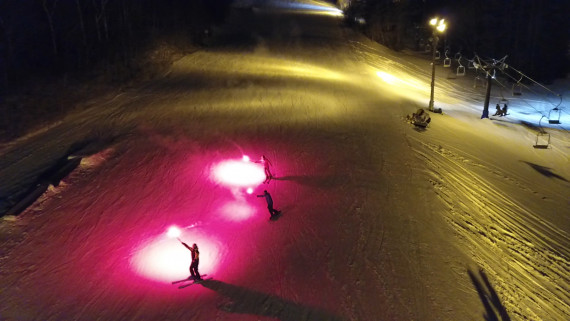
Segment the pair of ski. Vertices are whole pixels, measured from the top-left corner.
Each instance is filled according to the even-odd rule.
[[[181,289],[188,287],[195,284],[198,284],[203,281],[212,279],[212,277],[204,278],[208,275],[207,274],[203,274],[202,276],[201,274],[201,280],[195,280],[194,277],[191,276],[185,279],[174,281],[173,280],[172,284],[177,284],[185,282],[189,282],[179,286],[178,288]]]

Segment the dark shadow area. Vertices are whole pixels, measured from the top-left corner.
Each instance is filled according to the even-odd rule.
[[[547,177],[551,178],[555,178],[561,180],[565,182],[568,182],[568,180],[561,176],[552,172],[550,168],[539,165],[525,161],[520,161],[528,165],[535,170],[541,174]]]
[[[15,189],[9,189],[9,186],[4,186],[0,196],[0,216],[9,215],[17,215],[21,213],[32,204],[52,185],[56,187],[59,186],[60,182],[79,166],[83,157],[95,154],[114,142],[117,137],[109,137],[105,138],[89,138],[71,144],[70,146],[62,156],[48,163],[48,166],[41,170],[34,176],[30,176],[28,183],[21,181],[27,179],[21,176]]]
[[[498,126],[501,126],[505,128],[510,128],[510,124],[513,124],[510,122],[505,120],[501,120],[493,118],[489,118],[492,120],[497,122],[493,123]]]
[[[206,50],[230,52],[235,51],[253,51],[260,43],[264,48],[283,55],[282,47],[291,45],[311,47],[317,49],[334,44],[341,46],[347,45],[339,34],[331,33],[329,27],[339,25],[341,20],[336,17],[324,15],[306,15],[299,11],[292,11],[267,7],[263,8],[258,7],[254,8],[232,8],[226,22],[209,41]]]
[[[302,175],[300,176],[292,176],[274,177],[273,180],[292,181],[303,185],[317,187],[322,188],[325,186],[330,188],[342,185],[346,183],[348,177],[341,175],[316,176]]]
[[[284,321],[298,321],[302,320],[323,321],[340,321],[345,319],[320,309],[307,306],[287,300],[281,298],[277,296],[252,290],[242,287],[236,286],[215,280],[204,280],[199,284],[228,298],[231,301],[218,307],[219,309],[229,313],[250,314],[275,318]]]
[[[508,120],[510,119],[502,118],[497,118],[497,116],[493,116],[489,117],[489,119],[497,122],[503,122],[512,123],[512,122]],[[531,125],[529,122],[526,126],[529,127],[527,126]]]
[[[70,173],[82,162],[80,157],[69,158],[65,156],[56,161],[53,165],[43,172],[31,186],[24,193],[18,193],[14,196],[10,195],[7,200],[1,200],[0,205],[5,206],[5,209],[0,208],[0,215],[17,215],[21,213],[32,204],[48,189],[49,185],[58,186],[62,179]],[[2,211],[7,209],[7,212]]]
[[[215,52],[253,52],[258,44],[258,40],[251,34],[244,32],[235,32],[233,33],[225,33],[217,35],[209,41],[206,51]]]
[[[505,308],[502,304],[496,292],[490,283],[486,275],[482,269],[479,269],[479,277],[472,271],[468,269],[468,273],[474,286],[475,287],[484,306],[486,311],[483,315],[485,321],[509,321],[511,320]]]

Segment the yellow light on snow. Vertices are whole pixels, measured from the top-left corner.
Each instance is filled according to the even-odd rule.
[[[392,75],[382,71],[379,71],[375,74],[387,83],[392,85],[396,85],[400,80],[396,77]]]

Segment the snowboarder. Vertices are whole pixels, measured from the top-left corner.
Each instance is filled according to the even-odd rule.
[[[264,165],[264,169],[266,178],[264,182],[264,184],[266,184],[270,182],[270,180],[274,178],[273,174],[271,173],[270,166],[272,166],[272,164],[268,158],[264,155],[262,155],[261,159],[255,163],[260,163]]]
[[[278,215],[282,212],[273,208],[273,201],[271,196],[269,192],[266,191],[268,190],[264,190],[264,194],[258,195],[256,196],[259,197],[264,197],[267,203],[267,207],[269,212],[272,218],[274,215]]]
[[[196,281],[200,281],[202,280],[200,275],[198,271],[199,259],[199,250],[197,244],[194,243],[192,247],[188,246],[187,244],[183,242],[179,239],[179,240],[185,247],[191,251],[192,260],[191,264],[189,268],[191,276],[191,278],[195,280]]]
[[[506,116],[507,114],[507,110],[508,108],[506,103],[505,103],[501,111],[501,116]]]
[[[428,113],[427,114],[423,108],[419,108],[415,113],[412,113],[412,116],[408,115],[407,118],[412,124],[425,127],[430,123],[431,119],[431,118]]]
[[[496,110],[495,114],[492,115],[495,116],[500,116],[502,115],[502,111],[500,105],[501,104],[496,104]]]

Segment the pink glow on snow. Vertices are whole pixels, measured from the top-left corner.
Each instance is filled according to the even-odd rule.
[[[161,282],[169,282],[186,278],[190,275],[189,268],[191,261],[191,252],[185,247],[175,238],[171,238],[163,234],[151,240],[138,250],[132,260],[132,266],[136,273],[146,278]],[[203,274],[211,274],[217,269],[221,251],[220,245],[216,241],[206,236],[194,229],[189,230],[183,230],[180,237],[189,247],[194,243],[198,245],[200,253],[199,271]]]
[[[260,165],[242,160],[241,161],[235,160],[227,160],[214,165],[212,171],[212,177],[217,182],[232,187],[247,187],[256,186],[262,183],[265,179],[264,168]]]
[[[230,202],[224,205],[221,210],[225,217],[232,221],[243,221],[248,219],[252,217],[255,213],[255,209],[242,200],[237,200],[239,201]]]

